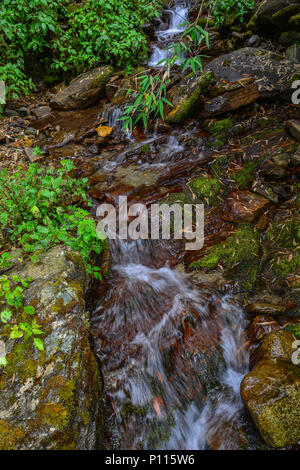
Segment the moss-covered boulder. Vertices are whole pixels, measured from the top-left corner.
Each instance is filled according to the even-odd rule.
[[[63,90],[52,96],[50,103],[51,107],[55,109],[65,110],[76,109],[83,109],[95,103],[102,95],[105,91],[105,85],[114,72],[111,66],[104,66],[103,67],[99,67],[90,71],[80,75],[72,81],[70,85]]]
[[[35,306],[37,320],[43,329],[44,351],[40,352],[32,347],[32,342],[25,343],[23,339],[9,340],[5,339],[7,366],[0,371],[0,449],[92,449],[101,447],[102,435],[101,382],[97,364],[89,344],[89,327],[84,298],[88,282],[84,265],[80,257],[69,249],[61,247],[56,247],[39,256],[39,261],[35,264],[28,262],[16,267],[13,272],[33,279],[26,291],[26,304]]]
[[[291,332],[284,330],[274,331],[266,336],[263,340],[261,344],[259,353],[260,359],[254,368],[243,380],[241,384],[241,395],[261,435],[267,444],[276,448],[280,448],[295,444],[300,440],[300,367],[292,363],[292,357],[295,338]]]
[[[268,31],[274,32],[274,26],[282,25],[284,28],[284,25],[288,24],[288,21],[293,11],[293,7],[298,5],[297,0],[265,0],[260,4],[255,13],[250,20],[247,26],[249,30],[257,32],[261,31],[263,32]],[[287,17],[286,10],[290,9],[291,7],[292,9],[291,13]],[[279,21],[279,16],[283,17],[281,21]],[[283,24],[283,19],[286,21]],[[275,20],[272,19],[276,16]]]
[[[260,97],[270,97],[286,93],[291,90],[291,83],[300,70],[300,65],[288,59],[280,54],[263,49],[251,47],[246,47],[218,57],[207,64],[203,70],[214,73],[218,86],[222,81],[231,82],[239,81],[242,79],[253,77],[258,89],[258,93]]]
[[[174,106],[171,111],[167,114],[166,119],[167,122],[173,124],[179,124],[191,116],[200,107],[202,95],[206,94],[211,86],[215,83],[215,79],[213,73],[205,73],[196,77],[192,74],[189,75],[182,80],[179,84],[172,87],[168,95],[168,98]]]

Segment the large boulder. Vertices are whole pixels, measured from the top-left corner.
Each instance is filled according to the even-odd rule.
[[[205,94],[214,83],[215,79],[213,73],[205,73],[195,77],[192,73],[186,77],[178,84],[172,87],[168,94],[168,98],[174,106],[170,112],[166,115],[166,122],[173,124],[180,124],[186,119],[193,115],[193,114],[200,106],[203,94]]]
[[[88,279],[80,256],[66,248],[56,247],[41,255],[37,264],[28,262],[19,266],[11,273],[33,278],[26,292],[26,303],[34,306],[37,312],[36,317],[44,332],[43,336],[45,351],[41,353],[30,344],[19,339],[5,340],[7,365],[0,373],[0,450],[21,449],[93,449],[101,447],[103,427],[101,401],[101,382],[97,363],[90,347],[89,338],[89,327],[84,298],[88,283]]]
[[[291,94],[291,83],[300,71],[300,65],[287,59],[282,55],[258,48],[246,47],[221,56],[213,60],[206,65],[205,71],[214,73],[218,84],[222,84],[222,81],[229,82],[237,82],[243,79],[253,77],[258,87],[258,95],[261,97],[270,97],[290,92]]]
[[[296,444],[300,439],[300,367],[292,363],[292,357],[295,338],[293,334],[285,330],[279,330],[268,334],[262,341],[258,355],[259,361],[251,372],[245,376],[241,384],[241,395],[261,435],[267,444],[276,448],[280,448]]]
[[[108,66],[102,66],[80,75],[72,81],[70,85],[63,90],[52,96],[50,100],[50,104],[52,108],[61,110],[82,109],[87,107],[93,104],[101,97],[105,90],[105,85],[113,73],[112,67]]]
[[[259,31],[266,32],[266,30],[271,30],[269,31],[274,32],[274,25],[284,30],[285,25],[288,29],[289,20],[292,15],[299,10],[299,0],[264,0],[257,9],[255,13],[250,20],[248,24],[248,28],[253,31]]]

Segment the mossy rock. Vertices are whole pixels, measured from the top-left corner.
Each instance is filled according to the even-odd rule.
[[[260,245],[258,232],[254,232],[252,225],[248,223],[242,223],[237,225],[237,230],[224,241],[215,245],[208,249],[207,254],[206,254],[198,260],[191,263],[189,268],[196,269],[211,269],[216,268],[220,262],[227,268],[231,268],[238,263],[244,262],[247,260],[255,258],[258,254]]]
[[[84,298],[88,285],[88,279],[81,257],[67,248],[58,246],[39,256],[39,262],[34,264],[29,261],[15,268],[11,273],[33,278],[25,293],[25,303],[35,306],[37,321],[43,329],[44,351],[40,352],[32,346],[32,342],[25,341],[21,339],[5,340],[7,365],[0,373],[1,392],[0,397],[0,449],[32,449],[36,450],[53,449],[65,450],[102,448],[103,422],[101,403],[101,381],[98,366],[89,344],[89,327]]]
[[[292,363],[295,338],[291,332],[284,330],[278,330],[265,336],[260,347],[261,358],[252,371],[245,376],[241,384],[241,395],[262,437],[269,446],[276,448],[281,448],[296,444],[300,438],[300,367]]]
[[[210,206],[216,204],[222,193],[222,186],[218,178],[207,176],[200,176],[189,183],[189,186],[193,194],[196,195],[198,203],[202,203]]]
[[[175,106],[168,113],[166,117],[166,122],[172,124],[180,124],[193,115],[200,107],[202,96],[206,94],[211,86],[215,83],[215,79],[213,73],[204,73],[196,77],[192,74],[191,74],[184,78],[179,84],[172,87],[168,95],[168,99]]]

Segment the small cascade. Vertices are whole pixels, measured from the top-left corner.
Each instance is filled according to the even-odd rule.
[[[159,250],[159,244],[155,247],[152,241],[128,241],[116,240],[111,242],[114,264],[109,288],[106,297],[101,301],[92,318],[92,330],[96,340],[97,353],[102,363],[107,383],[107,392],[116,414],[117,430],[123,421],[126,431],[114,436],[122,449],[138,448],[142,441],[145,449],[206,449],[214,439],[222,439],[217,448],[238,448],[237,436],[224,436],[222,430],[228,423],[239,429],[243,406],[239,394],[239,385],[242,378],[247,372],[248,360],[243,333],[245,322],[242,310],[231,303],[230,298],[219,298],[195,287],[188,277],[166,266],[155,268],[151,262]],[[188,359],[191,347],[182,330],[187,321],[195,325],[195,331],[188,334],[197,338],[196,343],[210,346],[218,360],[213,366],[201,364],[206,360],[200,348],[192,362]],[[169,438],[163,442],[154,438],[161,426],[169,428]],[[142,414],[140,419],[131,416],[132,409]],[[212,316],[209,306],[211,301],[217,306]],[[213,333],[214,327],[219,333]],[[188,364],[189,370],[184,370]]]
[[[184,31],[184,26],[183,24],[187,21],[189,8],[185,2],[179,0],[174,2],[174,7],[167,11],[170,19],[169,22],[169,28],[165,30],[159,30],[155,33],[159,44],[154,45],[151,56],[148,63],[149,67],[163,67],[165,59],[169,58],[171,51],[167,50],[167,46],[173,43],[176,38],[180,33]]]

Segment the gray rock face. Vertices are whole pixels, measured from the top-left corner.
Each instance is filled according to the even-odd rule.
[[[274,32],[274,26],[276,26],[282,30],[288,30],[289,20],[292,14],[294,14],[300,4],[299,0],[265,0],[257,9],[247,26],[251,30],[256,31],[260,31],[265,32],[267,29]]]
[[[89,345],[89,326],[83,297],[87,287],[87,277],[80,256],[68,249],[60,246],[56,247],[41,255],[38,264],[28,262],[17,267],[12,271],[34,280],[26,291],[26,303],[35,306],[37,313],[36,318],[43,330],[45,351],[41,353],[21,340],[5,340],[7,367],[0,372],[0,449],[92,449],[101,447],[102,436],[101,383],[97,364]]]
[[[55,109],[66,110],[85,108],[95,103],[102,95],[105,89],[105,85],[113,73],[112,67],[108,66],[102,66],[104,67],[99,67],[83,74],[74,79],[68,87],[51,97],[50,102],[51,107]]]
[[[218,81],[224,80],[228,82],[234,82],[249,77],[253,77],[257,84],[260,97],[271,97],[291,91],[291,83],[296,74],[300,72],[300,66],[281,55],[263,49],[246,47],[219,57],[213,60],[205,66],[205,71],[210,71],[214,73]]]

